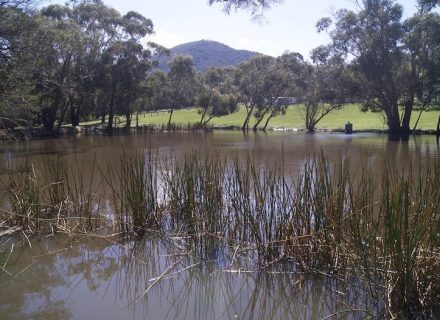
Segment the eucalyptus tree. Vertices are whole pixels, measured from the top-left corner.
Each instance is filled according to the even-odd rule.
[[[238,110],[238,102],[239,102],[237,89],[233,83],[233,70],[213,67],[205,72],[200,79],[195,100],[195,105],[198,109],[199,115],[201,113],[200,126],[206,126],[212,119],[216,117],[228,115]]]
[[[164,72],[160,71],[155,71],[149,75],[146,81],[145,86],[145,95],[148,107],[149,110],[154,111],[160,110],[167,109],[171,106],[172,102],[172,93],[171,86],[169,80],[167,76]]]
[[[115,109],[114,104],[116,100],[109,91],[110,83],[110,68],[103,65],[103,61],[108,59],[108,53],[110,49],[121,37],[121,16],[119,12],[112,8],[107,6],[100,0],[73,2],[72,14],[79,25],[86,40],[83,47],[82,65],[77,71],[78,78],[83,83],[82,90],[76,90],[77,103],[72,104],[71,113],[71,117],[72,125],[77,125],[80,114],[93,114],[100,115],[103,123],[110,109]]]
[[[305,63],[301,54],[297,53],[290,53],[286,52],[275,60],[267,71],[264,83],[261,93],[265,96],[264,100],[265,104],[257,108],[254,114],[256,121],[253,127],[254,132],[258,129],[259,125],[264,121],[264,125],[261,129],[265,131],[271,119],[279,115],[285,115],[288,106],[301,97],[302,92]]]
[[[269,121],[276,115],[285,113],[287,105],[281,97],[291,96],[293,94],[295,85],[294,75],[291,68],[286,67],[286,63],[288,59],[287,55],[282,58],[277,59],[266,56],[259,56],[243,63],[238,67],[237,74],[237,82],[243,104],[246,110],[246,117],[242,126],[242,130],[248,130],[251,117],[254,116],[256,120],[252,128],[255,132],[264,119],[267,119],[262,129],[266,129]]]
[[[112,10],[104,10],[106,17],[98,16],[103,19],[101,28],[102,36],[105,45],[101,55],[97,66],[96,79],[102,100],[107,107],[108,117],[107,129],[111,132],[113,130],[115,114],[119,113],[125,115],[127,128],[131,125],[131,115],[136,102],[143,90],[142,86],[146,79],[148,70],[151,66],[151,51],[144,48],[140,41],[143,38],[153,33],[153,25],[151,20],[144,17],[138,13],[131,11],[122,17],[116,12]]]
[[[169,71],[168,75],[171,91],[171,100],[169,114],[170,112],[167,128],[170,129],[173,114],[175,109],[179,109],[193,106],[197,88],[196,85],[196,75],[193,66],[193,61],[191,56],[183,55],[177,55],[169,63]]]
[[[332,39],[332,49],[343,55],[353,63],[356,76],[359,81],[363,100],[367,108],[381,111],[385,114],[390,134],[395,135],[409,134],[410,130],[410,121],[415,102],[419,100],[422,105],[428,105],[438,81],[439,20],[438,14],[432,10],[439,5],[439,1],[433,0],[418,0],[418,12],[410,19],[402,21],[402,6],[391,0],[364,0],[358,2],[360,9],[356,12],[345,10],[337,11],[333,28],[331,28],[332,22],[331,18],[323,18],[317,25],[319,31],[328,30]],[[400,113],[400,105],[404,106]]]
[[[251,117],[255,112],[256,110],[260,110],[265,107],[267,102],[266,99],[265,91],[267,83],[267,79],[270,69],[274,62],[274,58],[267,56],[258,56],[240,64],[236,72],[236,82],[240,95],[240,99],[246,110],[246,116],[241,128],[244,131],[249,129],[249,124]],[[271,101],[275,99],[272,96]]]
[[[84,39],[83,35],[77,24],[71,17],[71,10],[68,6],[52,5],[41,10],[39,20],[39,24],[40,31],[46,35],[45,48],[36,54],[38,63],[37,67],[33,71],[33,78],[35,82],[35,91],[38,95],[39,99],[39,118],[47,132],[54,130],[55,122],[58,121],[58,130],[64,119],[71,94],[74,90],[75,86],[75,78],[73,70],[79,62],[77,59],[80,55],[83,47]]]
[[[26,49],[25,43],[21,41],[23,32],[31,30],[32,25],[29,24],[30,21],[28,11],[37,1],[31,0],[0,0],[0,60],[2,63],[12,58],[14,54]]]
[[[216,88],[210,88],[207,86],[202,84],[199,88],[195,100],[195,105],[198,109],[198,111],[201,115],[201,118],[199,124],[202,127],[207,125],[213,118],[218,117],[225,116],[233,113],[238,110],[238,106],[239,100],[238,96],[232,93],[222,93]]]
[[[406,53],[404,60],[406,65],[404,77],[405,90],[403,94],[403,104],[405,109],[417,108],[420,111],[412,131],[416,129],[422,113],[428,109],[438,108],[438,101],[440,97],[440,15],[436,12],[432,12],[433,7],[440,2],[436,1],[419,1],[418,12],[412,17],[406,20],[403,25],[404,35],[404,48]],[[439,118],[437,127],[440,127],[440,116]]]
[[[126,117],[126,127],[130,129],[131,123],[131,118],[138,100],[140,99],[144,90],[144,82],[146,79],[146,71],[151,67],[150,58],[151,54],[147,51],[143,49],[142,45],[133,41],[127,41],[121,43],[120,51],[116,54],[118,61],[114,69],[116,73],[114,76],[114,80],[118,81],[120,94],[117,98],[118,104],[118,112]]]
[[[43,34],[38,32],[38,24],[35,18],[30,11],[37,1],[19,0],[4,0],[0,2],[0,107],[1,125],[4,120],[22,124],[26,123],[30,124],[33,119],[32,114],[34,112],[36,103],[35,96],[31,91],[32,87],[32,83],[30,78],[31,72],[35,63],[35,53],[39,51],[43,42],[45,41],[41,41]]]
[[[109,130],[113,125],[113,117],[117,106],[124,105],[117,110],[126,115],[129,126],[132,114],[128,115],[136,98],[140,81],[144,80],[146,70],[149,66],[150,53],[141,46],[140,39],[146,35],[152,33],[152,22],[133,11],[121,16],[117,11],[106,6],[100,0],[90,1],[72,2],[67,5],[51,5],[42,9],[36,17],[39,33],[44,35],[42,48],[35,53],[37,63],[32,72],[35,90],[39,101],[38,117],[46,130],[53,131],[56,120],[59,128],[65,119],[66,114],[69,110],[72,125],[79,125],[81,115],[91,115],[98,106],[105,106],[105,113],[109,114]]]
[[[357,88],[349,68],[345,63],[342,57],[331,55],[328,47],[322,46],[313,50],[311,55],[313,64],[306,67],[305,82],[303,88],[303,94],[302,99],[304,103],[304,112],[305,126],[308,132],[313,132],[317,124],[326,116],[333,111],[342,107],[344,103],[355,96]]]
[[[207,114],[209,116],[210,107],[211,109],[213,104],[212,104],[214,92],[215,89],[201,82],[198,86],[196,95],[195,100],[195,107],[198,108],[198,113],[201,115],[200,124],[201,127],[205,122],[205,118]]]

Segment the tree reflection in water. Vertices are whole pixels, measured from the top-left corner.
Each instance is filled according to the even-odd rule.
[[[321,319],[337,312],[337,319],[362,319],[369,314],[358,310],[364,309],[369,310],[370,315],[382,314],[382,305],[365,305],[365,298],[355,284],[337,280],[332,277],[320,275],[308,276],[281,269],[270,269],[258,272],[250,272],[253,263],[235,258],[234,263],[223,258],[207,262],[187,251],[184,239],[148,239],[111,242],[101,238],[88,238],[76,240],[59,236],[32,240],[32,249],[27,245],[16,246],[6,267],[11,276],[0,272],[0,319],[7,319],[208,319]]]

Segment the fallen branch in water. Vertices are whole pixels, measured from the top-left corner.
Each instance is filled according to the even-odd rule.
[[[164,272],[158,277],[150,279],[148,282],[153,281],[147,288],[134,302],[134,304],[135,304],[141,300],[149,291],[149,290],[161,280],[176,266],[184,259],[183,257],[177,261],[166,268]]]
[[[0,237],[8,235],[11,235],[21,230],[22,228],[18,226],[14,226],[16,227],[12,227],[4,231],[1,231],[0,233]]]

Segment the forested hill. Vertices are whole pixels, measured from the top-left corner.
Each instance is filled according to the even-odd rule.
[[[257,55],[261,55],[258,53],[245,50],[237,50],[218,42],[206,40],[199,40],[201,41],[192,42],[176,46],[170,49],[171,55],[166,57],[161,57],[159,60],[159,69],[163,70],[167,70],[168,66],[168,63],[173,56],[183,54],[192,55],[195,69],[199,71],[205,71],[211,67],[220,67],[237,66],[242,62],[250,59]]]

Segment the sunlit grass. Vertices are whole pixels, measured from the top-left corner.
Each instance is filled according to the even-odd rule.
[[[317,125],[317,129],[325,129],[330,130],[343,129],[345,124],[349,121],[353,124],[354,130],[383,130],[387,129],[386,121],[381,113],[365,112],[360,111],[359,105],[355,104],[348,104],[339,110],[335,110],[320,121]],[[302,105],[288,107],[286,114],[275,117],[269,121],[268,129],[281,128],[289,128],[304,129],[304,113]],[[244,107],[241,107],[238,111],[230,115],[214,118],[211,120],[210,125],[217,127],[241,127],[246,116]],[[198,113],[196,109],[183,109],[174,111],[172,122],[179,126],[185,126],[190,123],[195,124],[199,122],[201,117]],[[139,117],[139,126],[148,125],[161,127],[166,125],[169,117],[169,112],[160,112],[142,113]],[[440,112],[440,111],[423,112],[417,129],[430,130],[435,130]],[[419,113],[416,110],[412,115],[411,128],[412,129]],[[118,120],[118,126],[125,126],[125,118],[119,115]],[[100,123],[100,121],[83,122],[82,125],[95,125]],[[136,116],[133,114],[132,126],[136,126]],[[250,128],[256,122],[253,116],[250,122]]]

